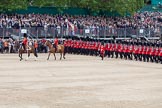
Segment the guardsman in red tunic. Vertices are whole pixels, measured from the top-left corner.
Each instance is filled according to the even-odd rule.
[[[80,41],[78,39],[76,45],[76,50],[77,52],[75,53],[79,54],[80,53],[79,50],[80,52],[79,47]]]
[[[93,44],[92,40],[91,40],[89,48],[90,52],[91,57],[93,54]]]
[[[120,53],[119,51],[120,47],[120,43],[121,42],[117,41],[115,47],[115,51],[116,59],[117,59]]]
[[[89,40],[87,48],[87,54],[90,55],[90,48],[91,42]]]
[[[108,47],[108,43],[106,43],[105,46],[105,56],[109,55],[108,54],[108,49],[107,51]]]
[[[73,53],[76,54],[76,50],[77,40],[74,40],[74,44],[73,42],[74,46],[73,49]]]
[[[149,62],[150,54],[150,50],[151,50],[149,42],[146,47],[146,61]]]
[[[97,56],[98,50],[98,46],[97,39],[94,46],[95,54],[95,56]]]
[[[92,50],[92,56],[96,55],[95,54],[95,46],[94,48],[95,44],[95,40],[93,40],[91,48]]]
[[[126,49],[127,55],[127,59],[131,60],[130,59],[130,42],[127,42],[127,51]]]
[[[120,55],[121,60],[123,57],[123,42],[121,41],[120,45],[119,43],[119,47],[118,51]]]
[[[159,56],[160,49],[159,44],[156,44],[154,56],[154,60],[157,64],[159,60],[158,54]]]
[[[88,49],[89,43],[90,42],[86,41],[85,52],[87,56],[88,54]]]
[[[145,42],[143,48],[142,52],[142,56],[144,63],[146,60],[146,51],[147,49],[146,44]]]
[[[112,41],[110,45],[110,57],[113,58],[114,54],[114,42]]]
[[[132,41],[128,47],[129,49],[129,59],[132,60],[133,58],[132,54],[133,56],[134,44]]]
[[[138,53],[138,60],[142,61],[140,60],[142,60],[141,56],[142,50],[142,43],[139,43],[138,50],[137,55]]]
[[[160,64],[161,63],[162,65],[162,43],[161,43],[160,47],[161,46],[160,48],[159,55]]]
[[[117,49],[118,45],[118,41],[117,40],[114,44],[114,48],[115,58],[118,58],[118,53]]]
[[[101,46],[101,42],[98,42],[97,45],[97,56],[99,53],[99,49]]]
[[[110,57],[110,50],[111,46],[110,39],[107,44],[107,53],[109,59]]]
[[[71,40],[70,46],[71,52],[72,53],[73,53],[74,45],[74,40]]]
[[[87,41],[85,39],[83,48],[84,50],[84,55],[86,55],[86,53]]]
[[[127,42],[124,42],[124,49],[123,50],[124,54],[124,58],[127,59]]]
[[[102,59],[103,60],[105,52],[105,47],[103,42],[102,45],[100,47],[100,55]]]
[[[138,59],[138,54],[139,48],[138,43],[136,43],[134,49],[133,54],[134,52],[134,57],[137,62]]]
[[[84,43],[82,39],[80,42],[79,49],[80,47],[80,54],[83,55],[83,47]]]
[[[67,39],[67,52],[70,53],[70,41],[71,40]]]
[[[154,50],[154,45],[153,43],[151,47],[150,58],[151,62],[154,62],[154,56],[155,48]]]

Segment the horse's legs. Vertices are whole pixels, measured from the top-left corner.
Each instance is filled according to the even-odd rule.
[[[65,60],[65,52],[63,52],[63,57]]]
[[[28,57],[30,57],[30,52],[28,52]]]
[[[20,62],[22,60],[22,56],[20,52],[19,51]]]
[[[21,61],[23,59],[22,56],[22,52],[20,53]]]
[[[26,59],[27,60],[28,60],[30,56],[30,52],[28,50],[28,55]]]
[[[38,57],[37,51],[36,53],[35,51],[35,56]]]
[[[60,61],[62,58],[62,53],[60,53]]]
[[[48,61],[51,53],[50,51],[47,59]]]
[[[54,52],[53,54],[56,61],[56,56]]]
[[[38,56],[36,51],[33,52],[33,53],[35,57],[35,61],[36,61]]]

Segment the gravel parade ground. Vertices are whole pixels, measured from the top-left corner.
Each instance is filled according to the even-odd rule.
[[[56,53],[57,60],[55,61],[52,54],[49,61],[46,61],[48,54],[38,54],[38,60],[34,62],[34,57],[32,54],[28,61],[19,61],[18,54],[0,54],[0,108],[162,108],[162,65],[160,64],[126,60],[105,58],[102,62],[100,57],[85,56],[79,55],[71,55],[67,54],[65,60],[59,60],[60,55]],[[24,59],[27,54],[24,55]]]

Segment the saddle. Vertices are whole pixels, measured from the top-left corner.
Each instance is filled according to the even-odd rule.
[[[59,52],[60,49],[61,51],[61,46],[59,44],[57,47],[57,51],[55,52]]]
[[[23,50],[25,50],[25,52],[31,50],[31,47],[29,46],[25,46],[25,49],[24,49],[23,45],[21,46]]]

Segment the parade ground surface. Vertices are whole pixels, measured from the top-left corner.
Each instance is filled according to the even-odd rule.
[[[103,62],[99,57],[84,56],[78,55],[66,55],[66,59],[61,61],[58,59],[59,55],[57,53],[57,60],[55,61],[52,55],[49,61],[46,60],[48,54],[39,54],[39,58],[35,62],[32,54],[31,57],[28,61],[19,61],[18,54],[0,54],[0,108],[162,108],[162,64],[140,62],[136,61],[125,60],[117,59],[110,59],[106,58]]]

